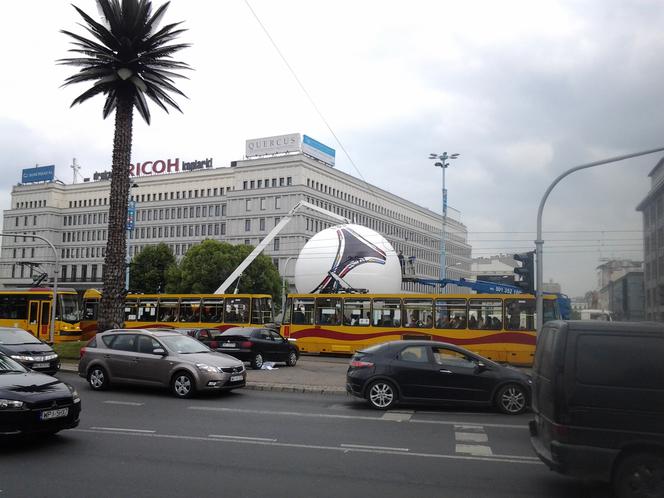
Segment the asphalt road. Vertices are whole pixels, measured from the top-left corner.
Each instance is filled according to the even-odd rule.
[[[0,497],[124,497],[241,496],[336,497],[344,496],[473,497],[608,497],[607,486],[576,481],[552,473],[534,457],[528,441],[527,415],[510,417],[483,410],[469,411],[407,407],[386,413],[374,411],[361,402],[342,395],[303,394],[245,390],[187,400],[175,399],[166,391],[125,388],[98,393],[90,391],[84,381],[73,374],[61,373],[60,377],[76,386],[81,394],[83,410],[80,427],[45,440],[34,439],[0,443]]]

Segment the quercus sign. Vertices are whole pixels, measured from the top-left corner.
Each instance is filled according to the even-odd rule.
[[[213,168],[213,158],[207,158],[203,160],[187,161],[189,162],[182,161],[178,158],[172,159],[159,159],[152,161],[137,162],[134,164],[130,164],[129,175],[132,177],[157,175],[169,173],[176,173],[184,171],[193,171],[201,169]],[[111,171],[104,171],[102,172],[95,172],[93,178],[95,181],[100,180],[106,180],[111,178]]]

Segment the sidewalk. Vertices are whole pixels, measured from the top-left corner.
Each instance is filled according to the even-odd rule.
[[[247,380],[246,389],[287,392],[304,392],[324,394],[330,393],[339,394],[345,392],[346,373],[350,359],[312,356],[302,356],[295,367],[287,367],[282,364],[276,364],[272,370],[247,370]],[[62,360],[61,371],[77,372],[78,364],[75,360]]]

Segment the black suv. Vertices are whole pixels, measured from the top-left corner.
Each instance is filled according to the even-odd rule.
[[[536,418],[530,422],[531,441],[537,454],[552,470],[581,478],[612,482],[617,497],[664,497],[664,325],[652,323],[643,323],[584,321],[554,321],[546,323],[539,335],[533,369],[533,389],[532,408]]]

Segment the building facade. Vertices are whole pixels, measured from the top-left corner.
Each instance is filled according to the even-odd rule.
[[[649,192],[636,208],[643,213],[643,219],[644,264],[645,314],[645,320],[664,321],[664,157],[656,165],[649,174],[651,184]]]
[[[439,274],[439,257],[442,216],[327,165],[303,153],[299,153],[254,158],[231,162],[230,166],[171,172],[162,167],[163,174],[145,174],[146,168],[139,169],[146,175],[133,177],[130,199],[136,203],[134,226],[128,237],[128,254],[133,257],[147,246],[163,242],[169,246],[178,260],[194,245],[208,238],[236,244],[256,244],[301,200],[307,201],[379,232],[407,258],[412,257],[416,275],[436,279]],[[110,180],[105,174],[95,174],[95,180],[72,184],[56,182],[17,185],[12,189],[11,208],[3,212],[4,233],[37,234],[54,243],[59,259],[59,281],[78,290],[100,287],[106,245]],[[29,286],[40,268],[52,275],[53,254],[51,249],[39,241],[5,236],[2,240],[0,282],[4,286]],[[317,232],[339,222],[312,210],[302,209],[264,251],[279,268],[280,274],[292,282],[296,258],[304,244]],[[470,246],[467,241],[467,229],[458,219],[458,214],[450,209],[446,218],[446,241],[448,276],[454,278],[470,276]],[[404,281],[403,291],[431,291],[431,287]]]

